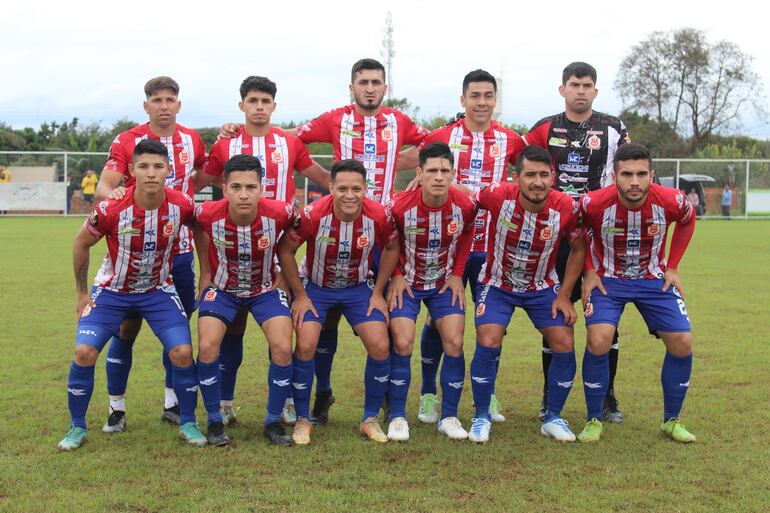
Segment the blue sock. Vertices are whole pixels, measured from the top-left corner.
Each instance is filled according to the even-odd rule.
[[[548,372],[548,382],[547,407],[546,415],[544,421],[547,422],[555,418],[559,417],[573,385],[573,381],[576,373],[576,358],[574,350],[569,352],[552,352],[552,357]]]
[[[200,386],[201,394],[208,419],[208,424],[215,422],[222,422],[222,417],[220,411],[220,379],[219,362],[218,360],[208,363],[202,363],[199,359],[196,363],[196,370],[197,380]]]
[[[437,394],[436,378],[443,353],[443,347],[439,332],[436,328],[425,324],[423,327],[420,344],[422,380],[421,394]]]
[[[501,357],[502,345],[500,348],[500,352],[497,356],[495,360],[494,378],[492,390],[492,394],[496,394],[496,380],[499,370],[500,363]]]
[[[106,371],[108,394],[114,396],[118,396],[125,395],[129,375],[132,365],[133,341],[124,340],[114,336],[111,340],[106,359]]]
[[[169,356],[168,351],[164,349],[162,353],[162,360],[163,366],[165,370],[165,388],[173,388],[173,366]]]
[[[582,376],[584,387],[584,392],[587,410],[587,420],[595,419],[602,420],[602,414],[603,404],[609,380],[609,357],[608,353],[598,356],[593,354],[586,348],[582,365]]]
[[[172,366],[172,372],[173,388],[177,396],[180,412],[180,425],[189,422],[196,422],[195,411],[197,406],[198,390],[198,383],[196,379],[196,367],[194,363],[185,368]]]
[[[450,356],[445,354],[440,377],[442,395],[441,418],[452,417],[456,417],[459,403],[461,396],[464,382],[465,368],[465,364],[464,353],[457,357]]]
[[[280,415],[291,387],[291,382],[293,371],[293,367],[292,362],[285,366],[280,366],[271,361],[268,371],[268,390],[267,413],[264,422],[265,425],[277,422],[280,422]]]
[[[331,373],[334,356],[336,352],[338,343],[338,329],[335,328],[321,330],[315,356],[316,393],[331,391]]]
[[[298,418],[310,419],[310,401],[314,372],[314,359],[303,361],[294,356],[293,361],[292,391],[296,413]]]
[[[219,362],[220,376],[220,394],[221,400],[229,401],[233,401],[238,369],[242,362],[243,358],[243,342],[244,334],[229,334],[225,333],[220,348]]]
[[[490,420],[489,407],[492,393],[494,389],[494,384],[496,368],[496,361],[499,357],[500,353],[500,348],[491,348],[480,345],[477,341],[474,355],[471,364],[470,370],[472,382],[472,389],[474,402],[476,406],[476,417]]]
[[[384,397],[388,391],[391,366],[391,361],[390,356],[383,360],[376,360],[367,356],[364,379],[365,391],[365,398],[364,411],[362,420],[371,417],[376,417],[379,411]]]
[[[390,420],[399,417],[406,417],[406,402],[411,380],[411,370],[410,363],[411,355],[402,355],[392,352],[390,358],[390,375],[388,393],[390,404]]]
[[[684,357],[677,357],[666,351],[661,373],[661,381],[663,390],[664,406],[664,421],[679,417],[681,410],[689,385],[692,367],[692,353]]]
[[[67,388],[68,392],[68,404],[71,417],[71,424],[76,427],[80,427],[86,430],[86,414],[94,386],[94,366],[80,366],[73,361],[70,368]]]

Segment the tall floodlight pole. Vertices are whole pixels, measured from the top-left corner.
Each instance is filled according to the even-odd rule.
[[[387,77],[386,80],[388,84],[387,98],[390,99],[393,97],[393,87],[392,62],[395,55],[393,36],[393,29],[392,16],[391,12],[388,12],[386,18],[385,25],[383,31],[382,47],[381,54],[384,59],[384,66],[386,70]]]

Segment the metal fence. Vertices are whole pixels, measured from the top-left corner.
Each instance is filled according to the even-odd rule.
[[[12,215],[40,215],[63,214],[80,215],[88,212],[90,205],[84,204],[82,196],[78,191],[83,174],[88,169],[101,171],[107,154],[103,152],[33,151],[23,152],[0,151],[0,164],[11,169],[13,177],[10,183],[0,183],[0,211]],[[696,193],[701,218],[724,218],[722,205],[725,185],[731,186],[732,194],[727,212],[730,216],[748,219],[770,219],[770,160],[751,160],[655,159],[653,163],[657,175],[665,185],[681,188],[685,193]],[[304,205],[320,192],[307,184],[305,177],[295,173],[297,188],[297,204]],[[413,171],[400,172],[395,186],[402,189],[413,176]],[[320,164],[328,168],[332,162],[332,155],[312,155]],[[205,193],[197,199],[206,198]]]

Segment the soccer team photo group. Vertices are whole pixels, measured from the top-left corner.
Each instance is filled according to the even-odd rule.
[[[445,126],[429,132],[399,110],[383,105],[388,79],[382,63],[365,57],[352,65],[349,89],[353,103],[326,112],[293,129],[271,125],[278,86],[265,76],[248,76],[240,85],[242,121],[224,120],[217,141],[208,149],[198,133],[177,123],[182,96],[178,82],[165,75],[148,80],[143,91],[147,121],[116,136],[94,190],[93,209],[73,240],[73,266],[77,291],[75,345],[66,385],[70,424],[57,449],[72,452],[94,437],[114,437],[133,428],[130,378],[135,342],[144,323],[162,345],[162,365],[157,362],[158,413],[188,445],[237,446],[238,405],[264,396],[265,410],[259,419],[263,444],[313,446],[329,421],[354,423],[364,443],[406,442],[417,437],[416,424],[435,425],[437,444],[498,442],[494,427],[506,421],[504,405],[513,399],[500,392],[507,341],[521,335],[509,329],[513,316],[526,315],[542,340],[534,340],[542,359],[541,408],[515,414],[539,418],[539,431],[515,431],[515,438],[546,437],[556,442],[602,444],[608,425],[624,422],[614,384],[619,366],[619,329],[624,308],[634,306],[647,326],[644,335],[665,354],[659,371],[662,399],[656,414],[635,412],[649,425],[649,443],[695,443],[696,437],[680,420],[693,365],[693,339],[685,289],[678,270],[695,230],[696,212],[682,190],[659,184],[649,149],[633,142],[621,119],[592,109],[597,93],[597,71],[586,62],[573,62],[552,72],[565,110],[543,118],[522,136],[493,119],[499,84],[491,73],[477,68],[456,80],[463,112]],[[336,418],[332,377],[342,321],[348,323],[366,351],[355,372],[363,377],[359,418]],[[244,359],[267,361],[266,387],[235,393],[238,371]],[[105,375],[110,410],[100,427],[88,413],[93,391],[106,385],[94,376]],[[296,204],[295,172],[328,194],[306,204]],[[584,416],[561,417],[572,390],[583,385]],[[328,170],[311,157],[307,144],[330,143],[334,156]],[[246,330],[259,331],[268,344],[255,354],[243,354]],[[209,186],[221,190],[221,198],[195,204],[194,194]],[[95,247],[103,239],[107,250],[95,279],[89,273],[90,259],[103,256]],[[396,173],[417,169],[405,190],[396,190]],[[420,399],[415,412],[408,408],[410,393]],[[630,392],[622,404],[633,409],[635,397]],[[585,337],[574,334],[577,324],[585,324]],[[412,379],[412,361],[419,361],[419,374]],[[613,437],[635,437],[619,428]]]

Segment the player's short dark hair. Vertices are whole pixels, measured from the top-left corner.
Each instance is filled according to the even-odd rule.
[[[173,79],[167,76],[160,76],[151,79],[144,85],[144,91],[147,98],[149,98],[157,92],[163,90],[169,90],[173,91],[175,96],[178,96],[179,92],[179,84]]]
[[[242,101],[250,91],[262,92],[270,95],[274,101],[277,91],[277,87],[275,83],[266,77],[258,76],[248,76],[242,83],[240,87],[240,93]]]
[[[577,61],[571,63],[564,68],[562,76],[562,85],[566,85],[566,84],[570,77],[574,76],[577,78],[581,78],[589,76],[596,85],[597,77],[596,69],[588,63]]]
[[[367,172],[362,163],[354,159],[346,159],[335,162],[332,166],[330,172],[332,181],[335,181],[337,174],[341,172],[354,172],[360,174],[366,183]]]
[[[419,152],[419,165],[422,169],[429,158],[443,158],[448,160],[452,166],[454,163],[454,156],[449,146],[445,143],[437,142],[428,145]]]
[[[547,164],[550,167],[552,167],[552,158],[549,152],[544,148],[537,146],[526,146],[518,158],[515,165],[517,172],[521,172],[523,165],[525,159],[531,162],[539,162]]]
[[[649,150],[645,147],[639,144],[632,143],[628,143],[620,146],[614,155],[613,160],[613,169],[616,170],[620,162],[634,160],[647,160],[650,170],[652,170],[652,159]]]
[[[497,92],[497,83],[495,77],[487,71],[481,69],[477,69],[468,73],[463,80],[462,89],[462,93],[464,96],[466,92],[470,83],[475,82],[487,82],[492,83],[495,92]]]
[[[159,155],[168,161],[168,150],[166,146],[157,140],[149,139],[144,139],[135,145],[132,157],[132,162],[135,162],[140,155],[147,154]]]
[[[374,59],[369,58],[359,59],[352,67],[351,72],[351,83],[354,83],[355,81],[356,74],[362,71],[367,70],[377,70],[381,71],[383,76],[384,81],[386,77],[385,67],[378,61]]]
[[[259,176],[260,180],[263,178],[264,171],[259,159],[251,155],[239,154],[230,158],[224,166],[224,179],[227,180],[232,172],[247,171],[253,171]]]

